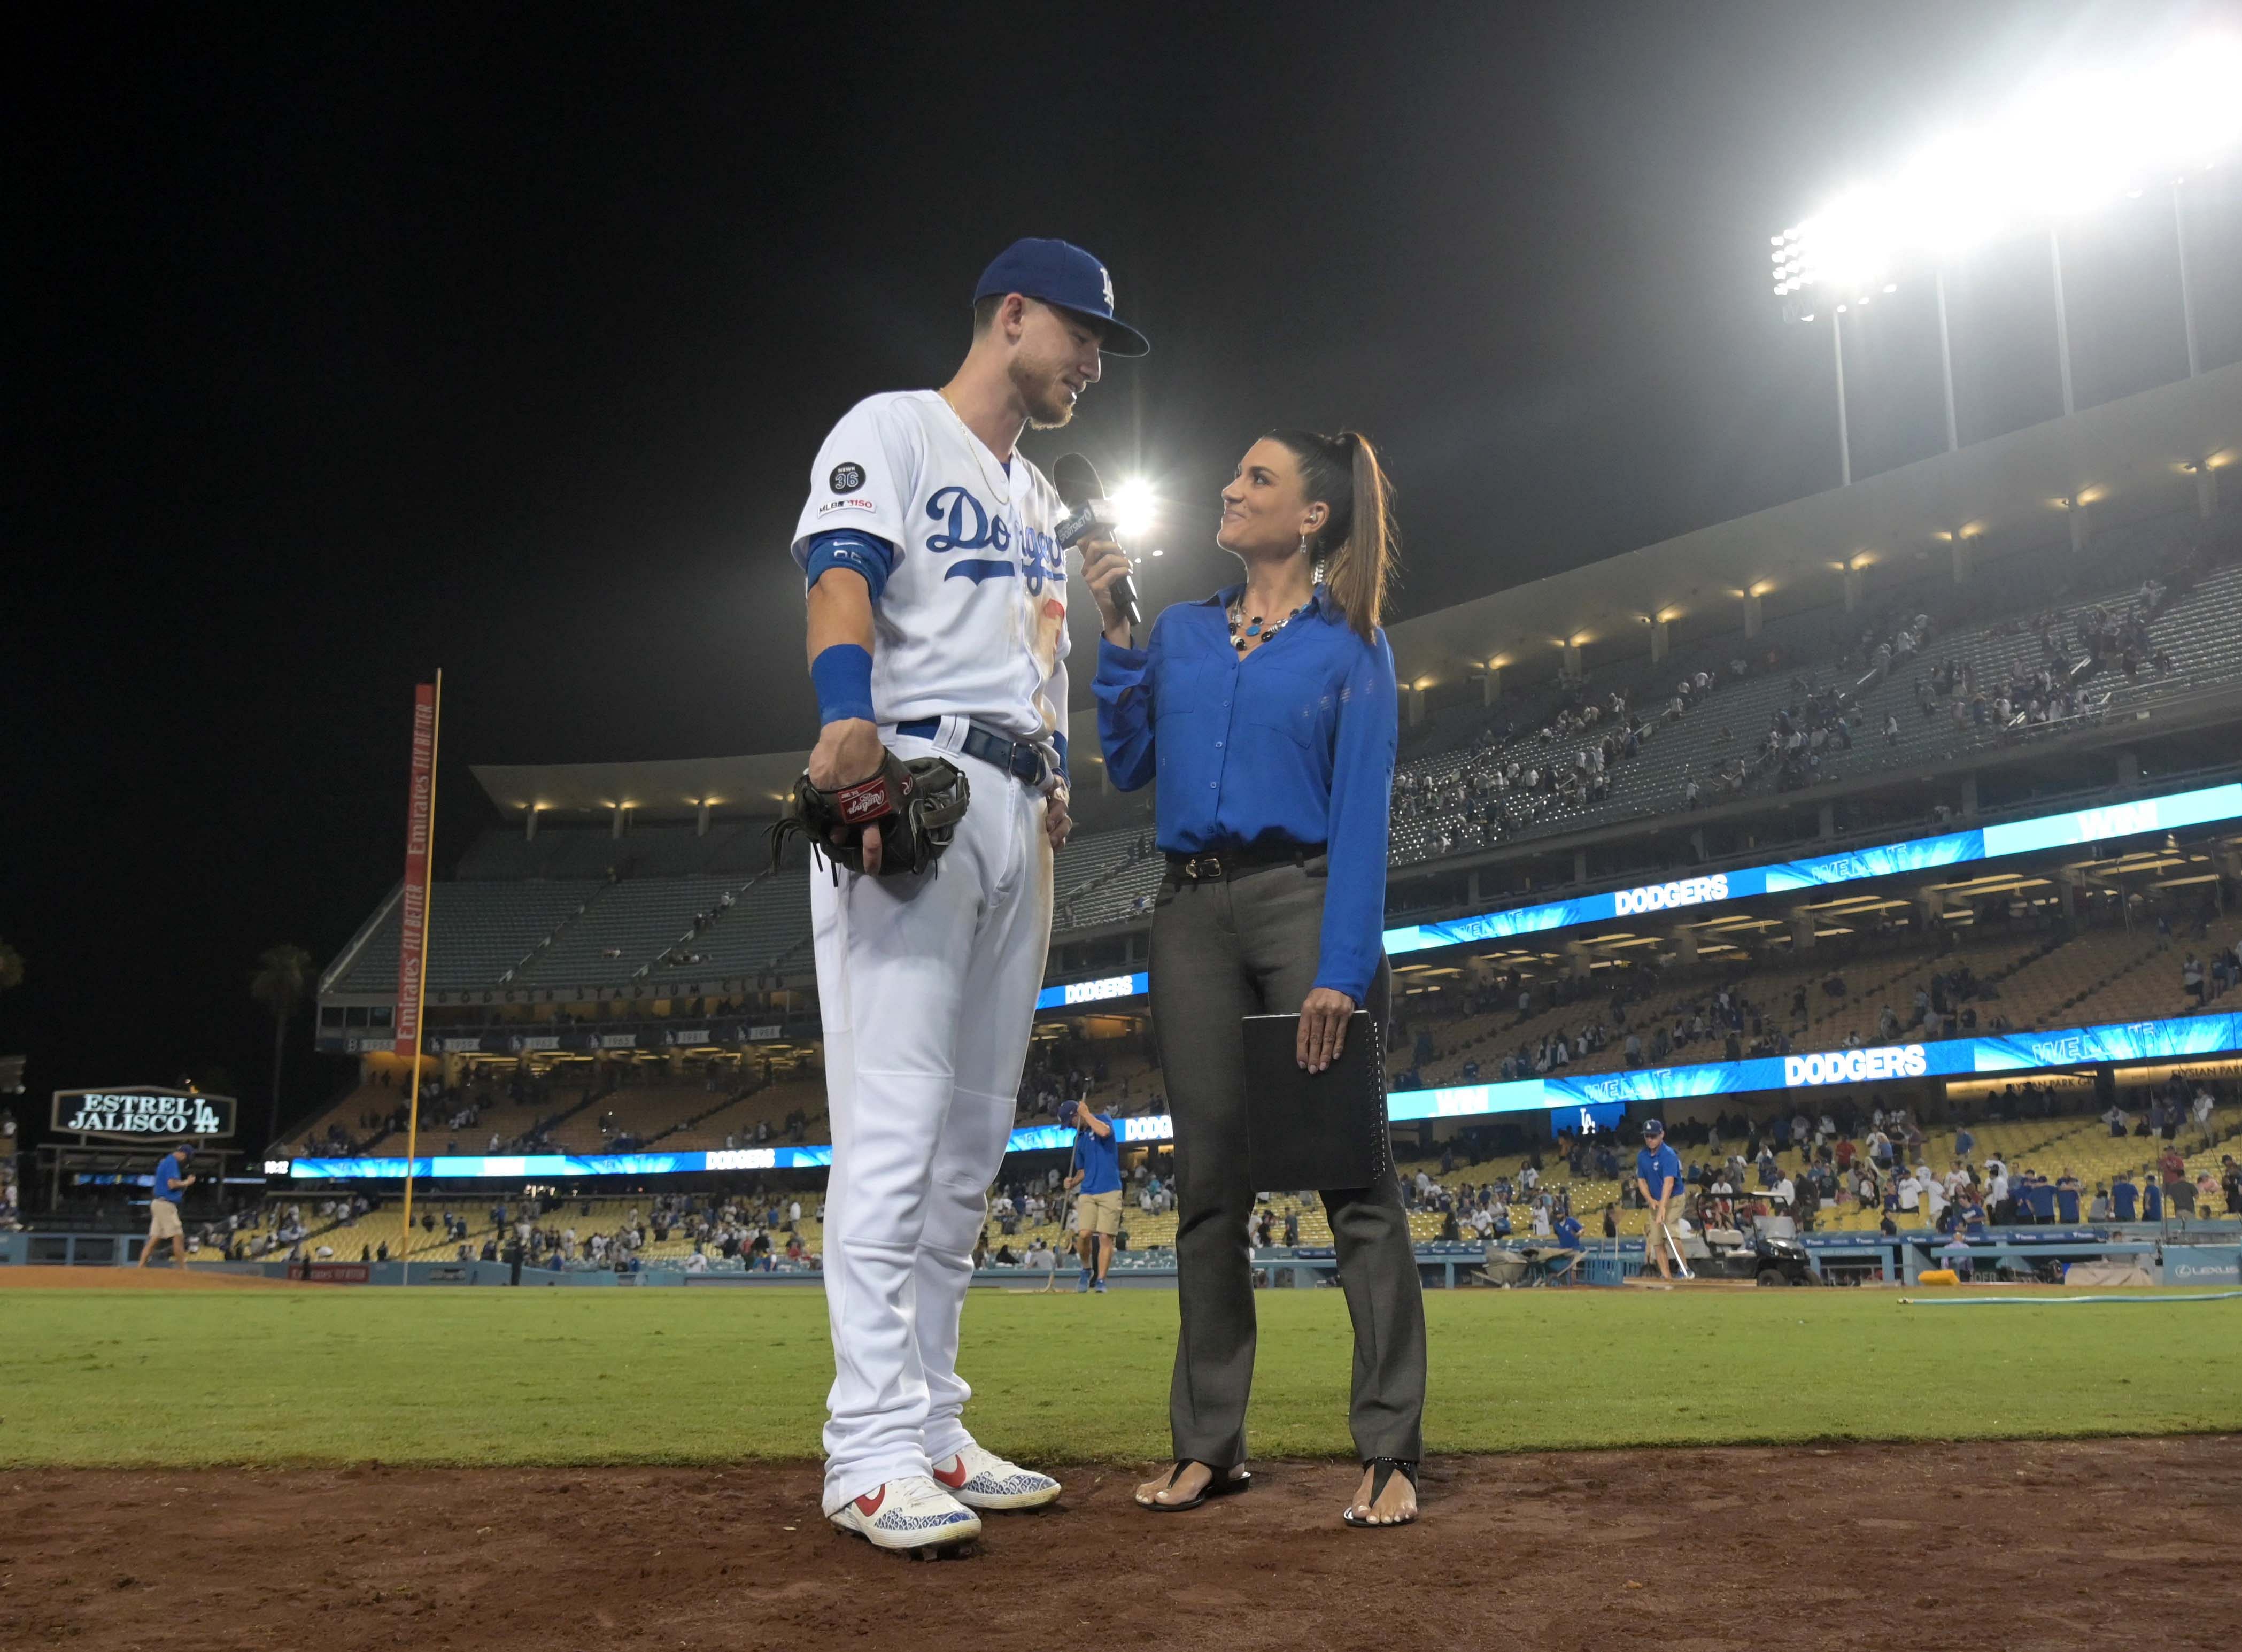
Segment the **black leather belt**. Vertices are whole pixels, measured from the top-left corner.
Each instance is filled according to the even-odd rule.
[[[1051,770],[1039,746],[1015,741],[975,724],[969,724],[960,749],[964,754],[996,766],[1031,787],[1042,787]],[[938,738],[939,719],[928,719],[896,724],[897,734],[931,740]]]
[[[1166,856],[1169,880],[1177,883],[1227,881],[1279,866],[1299,865],[1326,853],[1326,845],[1275,844],[1210,850],[1188,856],[1169,851]]]

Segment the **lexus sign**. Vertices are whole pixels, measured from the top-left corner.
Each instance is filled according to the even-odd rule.
[[[133,1140],[167,1141],[206,1141],[230,1138],[234,1132],[235,1098],[151,1086],[123,1089],[59,1091],[53,1093],[52,1130],[61,1132]]]

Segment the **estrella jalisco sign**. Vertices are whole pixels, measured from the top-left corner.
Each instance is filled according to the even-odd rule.
[[[141,1140],[216,1140],[233,1135],[236,1104],[233,1098],[159,1087],[122,1088],[58,1091],[53,1094],[52,1129],[58,1132]]]

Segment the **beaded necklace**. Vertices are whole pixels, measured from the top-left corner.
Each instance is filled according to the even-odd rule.
[[[1317,591],[1323,586],[1325,574],[1323,560],[1319,557],[1313,566],[1309,599],[1272,624],[1258,614],[1248,621],[1244,612],[1244,588],[1227,607],[1228,627],[1233,647],[1242,655],[1251,648],[1264,644],[1313,605]]]
[[[1249,621],[1244,614],[1242,593],[1240,598],[1233,601],[1227,610],[1230,635],[1234,647],[1241,655],[1252,647],[1265,643],[1306,610],[1312,601],[1304,603],[1272,623],[1256,614]]]

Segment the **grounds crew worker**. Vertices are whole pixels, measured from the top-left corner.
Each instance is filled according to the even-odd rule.
[[[152,1178],[149,1232],[138,1266],[148,1266],[160,1239],[170,1238],[174,1259],[178,1269],[186,1270],[186,1252],[179,1206],[185,1190],[198,1179],[184,1171],[190,1150],[183,1145],[174,1148],[159,1160]]]
[[[1122,1190],[1118,1151],[1119,1140],[1111,1116],[1094,1113],[1082,1102],[1070,1101],[1060,1109],[1061,1124],[1071,1124],[1076,1131],[1075,1165],[1064,1185],[1076,1194],[1078,1252],[1083,1266],[1078,1290],[1104,1293],[1120,1225]]]
[[[1637,1155],[1637,1184],[1650,1215],[1646,1234],[1647,1247],[1662,1278],[1671,1279],[1682,1232],[1679,1224],[1685,1201],[1683,1176],[1678,1155],[1665,1141],[1662,1121],[1652,1118],[1642,1127],[1644,1145]],[[1685,1266],[1682,1277],[1690,1277]]]

